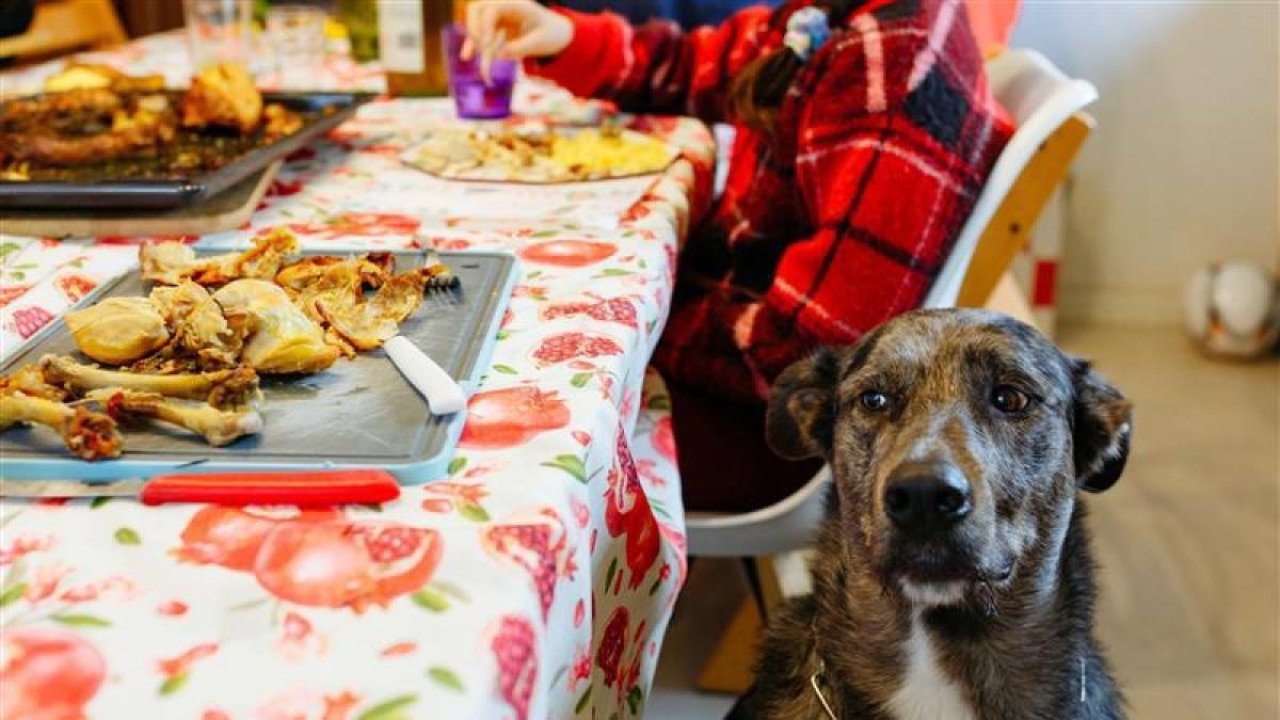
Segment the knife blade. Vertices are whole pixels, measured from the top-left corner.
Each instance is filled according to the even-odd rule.
[[[390,473],[375,469],[276,472],[243,472],[164,474],[146,478],[134,478],[104,483],[88,483],[71,480],[0,480],[0,496],[30,498],[93,497],[137,497],[144,505],[155,505],[170,503],[209,503],[234,506],[253,505],[293,505],[302,507],[329,506],[344,504],[378,504],[395,500],[400,494],[399,485]]]

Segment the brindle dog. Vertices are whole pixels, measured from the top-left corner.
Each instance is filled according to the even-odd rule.
[[[1124,718],[1122,700],[1093,635],[1094,568],[1079,490],[1101,492],[1118,481],[1129,449],[1130,403],[1084,362],[1067,357],[1034,329],[1007,317],[978,310],[910,312],[878,328],[853,348],[823,351],[787,369],[775,384],[767,420],[768,441],[779,454],[793,458],[822,455],[831,467],[835,483],[813,565],[814,594],[785,606],[767,631],[755,686],[729,718],[876,720],[1088,720]]]

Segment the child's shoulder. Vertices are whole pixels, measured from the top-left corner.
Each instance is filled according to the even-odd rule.
[[[828,92],[846,96],[851,88],[867,86],[874,91],[867,95],[869,104],[891,107],[903,101],[934,67],[942,67],[958,91],[967,92],[982,73],[981,55],[970,31],[963,0],[871,0],[850,14],[823,50],[829,57],[814,59],[809,91],[818,94]]]

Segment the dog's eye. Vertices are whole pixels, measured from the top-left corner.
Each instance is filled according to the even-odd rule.
[[[1014,387],[1007,385],[1001,385],[994,390],[991,400],[994,407],[1004,413],[1013,414],[1025,411],[1030,405],[1032,400],[1026,393]]]
[[[875,390],[870,390],[862,393],[859,397],[859,401],[862,407],[868,411],[873,412],[879,412],[887,409],[889,402],[889,398],[885,393]]]

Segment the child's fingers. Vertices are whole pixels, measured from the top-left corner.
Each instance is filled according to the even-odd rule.
[[[500,49],[499,56],[510,59],[518,59],[530,56],[543,54],[542,49],[546,42],[545,33],[541,29],[537,29],[509,41]]]
[[[467,5],[467,23],[468,39],[462,53],[463,60],[469,60],[475,55],[477,50],[488,47],[492,44],[499,18],[499,3],[481,2]]]

